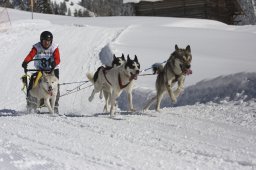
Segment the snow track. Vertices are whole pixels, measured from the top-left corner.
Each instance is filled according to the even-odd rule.
[[[7,157],[16,157],[13,166],[18,166],[17,162],[23,162],[18,165],[23,166],[31,164],[30,168],[42,169],[46,168],[61,169],[84,169],[82,168],[96,169],[196,169],[197,166],[207,169],[221,169],[227,167],[223,169],[250,169],[256,165],[256,151],[254,146],[256,141],[255,132],[249,128],[242,128],[238,124],[231,123],[227,120],[218,121],[213,119],[209,113],[215,112],[221,114],[228,112],[219,105],[213,106],[209,105],[209,107],[201,106],[189,106],[170,109],[164,109],[162,113],[149,112],[140,114],[122,113],[118,116],[119,120],[109,119],[108,115],[99,113],[98,114],[83,116],[77,115],[68,115],[65,117],[53,117],[47,114],[38,114],[1,117],[0,122],[3,125],[0,127],[2,152]],[[30,163],[30,157],[33,157],[34,163]],[[6,142],[11,139],[11,144]],[[192,115],[197,112],[199,115]],[[233,107],[231,103],[228,107]],[[236,111],[241,111],[238,107]],[[10,152],[3,151],[8,149]]]

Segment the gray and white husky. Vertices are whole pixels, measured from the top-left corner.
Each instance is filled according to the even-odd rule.
[[[58,91],[58,85],[59,81],[57,77],[55,76],[53,72],[49,74],[42,72],[42,76],[39,81],[38,85],[30,90],[29,91],[29,95],[27,96],[31,96],[35,98],[36,98],[36,104],[37,104],[35,108],[28,106],[28,111],[31,112],[31,109],[35,109],[40,106],[41,103],[40,102],[42,98],[44,100],[44,104],[46,105],[48,109],[51,114],[54,114],[54,111],[55,103]]]
[[[176,103],[177,99],[184,87],[184,83],[186,75],[191,74],[192,74],[192,72],[190,68],[191,66],[192,57],[191,53],[191,49],[189,45],[184,49],[179,48],[176,44],[175,47],[175,51],[171,54],[164,67],[158,64],[153,65],[152,67],[154,72],[158,73],[155,85],[157,94],[150,100],[148,102],[144,108],[144,110],[147,110],[156,99],[157,102],[156,107],[156,111],[160,111],[160,104],[164,94],[167,91],[172,101],[172,102]],[[173,92],[172,88],[177,81],[177,85],[178,83],[177,89]]]
[[[89,80],[93,82],[94,86],[94,89],[91,96],[100,91],[103,90],[104,95],[105,99],[105,105],[104,110],[108,112],[108,105],[110,104],[111,106],[110,111],[110,115],[114,117],[116,106],[116,100],[124,89],[127,93],[129,105],[129,110],[134,111],[132,100],[132,89],[134,84],[134,80],[136,80],[138,75],[140,71],[140,65],[138,61],[136,54],[134,60],[131,60],[129,56],[127,57],[127,61],[123,64],[118,67],[114,67],[108,70],[104,69],[100,69],[97,73],[97,80],[93,79],[93,74],[87,72],[87,76]]]

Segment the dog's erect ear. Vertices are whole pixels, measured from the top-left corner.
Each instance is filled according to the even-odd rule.
[[[127,56],[127,61],[125,65],[125,69],[126,69],[128,65],[131,61],[130,56],[129,58],[129,53]]]
[[[127,60],[128,61],[130,61],[131,60],[129,56],[129,55],[128,53]]]
[[[179,49],[176,43],[175,48],[175,50],[178,51]]]
[[[138,62],[137,56],[135,55],[134,61],[137,62]]]
[[[116,57],[114,53],[113,55],[113,59],[116,59]]]
[[[186,48],[186,52],[187,50],[190,54],[191,53],[191,49],[189,44]]]
[[[122,60],[125,60],[124,54],[122,52],[122,57],[121,55]]]

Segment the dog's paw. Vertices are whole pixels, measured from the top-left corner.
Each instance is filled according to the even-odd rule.
[[[177,103],[177,99],[178,98],[174,97],[173,96],[172,101],[174,104]]]
[[[156,108],[156,110],[155,111],[159,113],[161,113],[161,112],[160,108]]]
[[[91,95],[88,99],[90,103],[92,101],[94,97],[92,96]]]
[[[49,115],[52,117],[58,117],[59,115],[55,113]]]
[[[114,118],[116,116],[115,112],[113,113],[110,112],[110,118]]]

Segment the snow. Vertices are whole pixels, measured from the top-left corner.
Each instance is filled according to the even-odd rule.
[[[34,21],[29,12],[8,9],[9,14],[12,22],[8,29],[0,27],[0,73],[2,82],[0,86],[0,169],[16,170],[65,169],[79,170],[86,169],[95,170],[104,169],[134,169],[154,170],[159,169],[186,170],[220,170],[251,170],[256,169],[256,76],[255,58],[256,26],[231,26],[216,21],[195,19],[160,17],[113,17],[79,18],[38,14],[34,13]],[[162,102],[160,113],[153,110],[143,112],[142,109],[148,99],[155,94],[154,85],[156,76],[140,76],[135,85],[133,99],[137,112],[126,112],[127,103],[126,94],[122,94],[118,100],[119,112],[115,118],[111,119],[108,113],[103,113],[104,101],[96,97],[91,103],[87,100],[93,88],[90,83],[84,85],[80,91],[60,98],[60,113],[67,115],[54,117],[48,114],[25,114],[26,107],[25,94],[21,91],[22,85],[20,78],[24,74],[20,64],[30,50],[33,44],[39,41],[39,34],[45,30],[50,30],[54,36],[54,42],[59,44],[61,59],[60,82],[64,83],[80,81],[86,81],[86,72],[94,72],[103,63],[107,64],[111,60],[103,54],[111,52],[119,56],[123,53],[132,57],[137,54],[142,70],[149,68],[153,63],[165,61],[173,51],[175,44],[183,48],[190,44],[193,56],[192,65],[193,74],[186,78],[185,89],[175,105],[171,103],[167,95]],[[79,84],[61,85],[61,95],[65,94],[68,90],[76,88]],[[141,73],[149,74],[152,70],[148,70]]]

